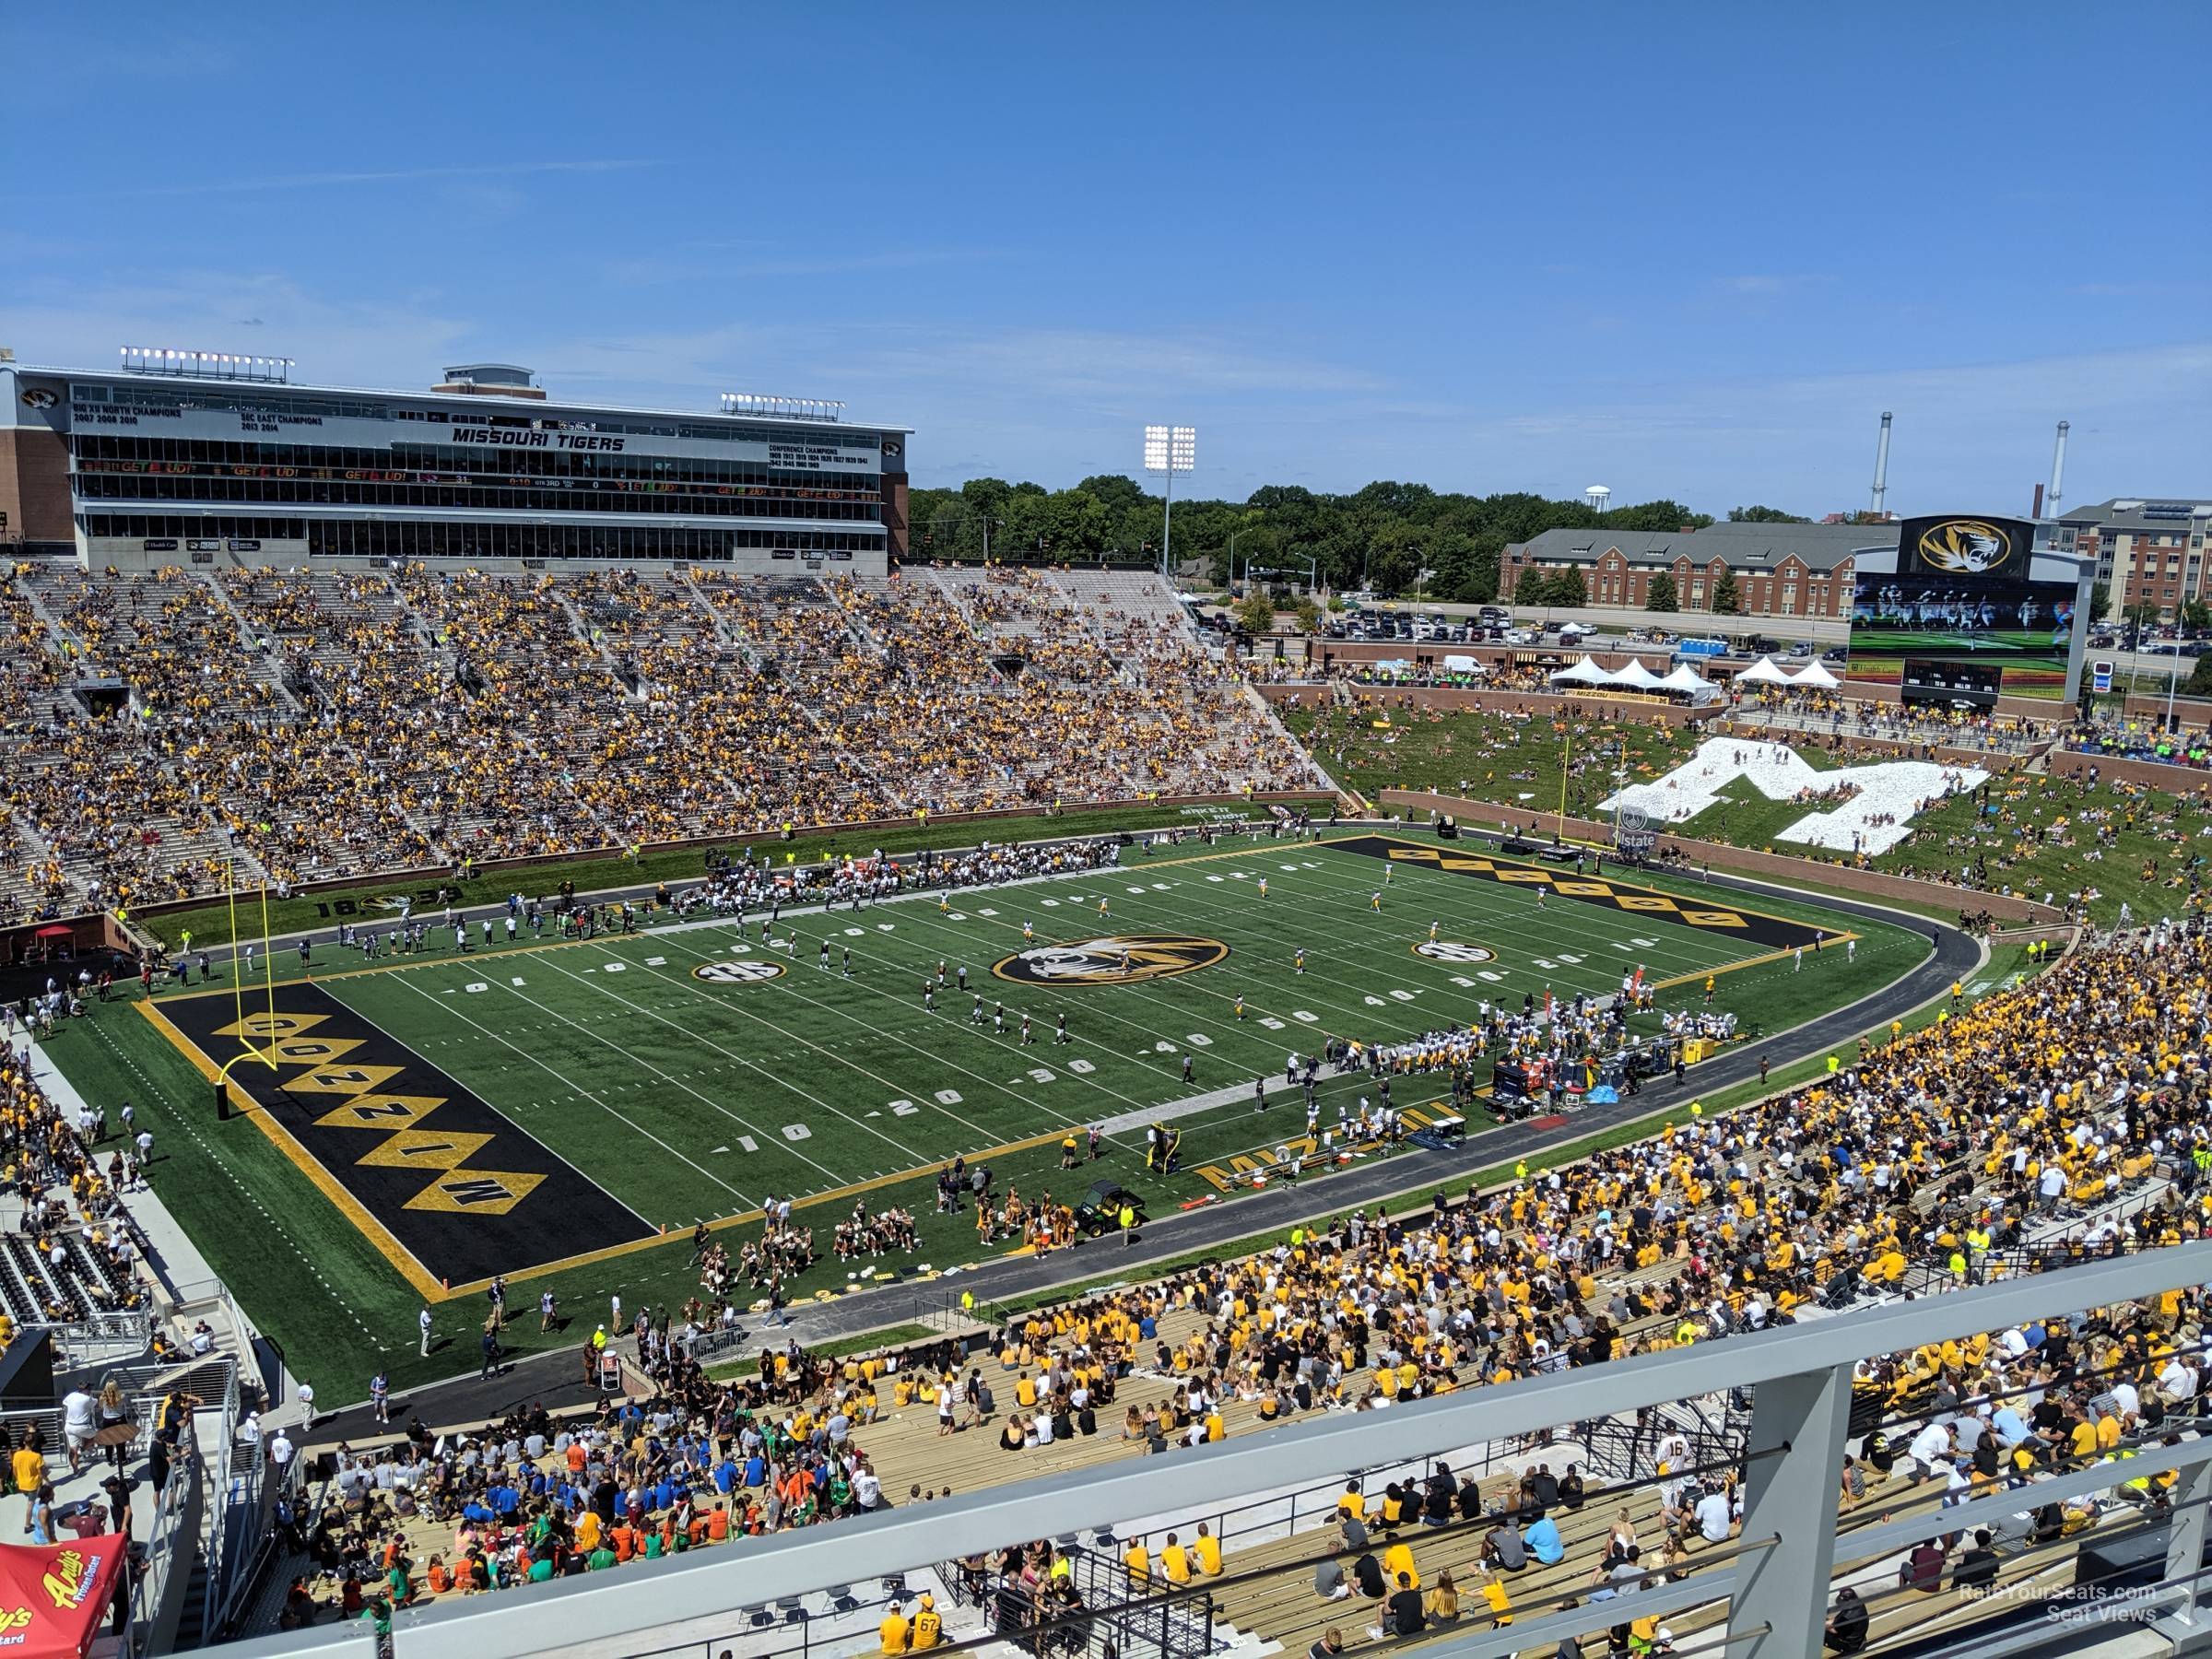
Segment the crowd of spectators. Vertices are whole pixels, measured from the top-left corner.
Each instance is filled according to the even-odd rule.
[[[1402,1218],[1355,1212],[1292,1230],[1272,1249],[1017,1315],[982,1346],[950,1340],[868,1356],[814,1357],[789,1341],[763,1351],[753,1374],[711,1382],[684,1339],[641,1343],[653,1390],[566,1430],[527,1414],[477,1437],[428,1437],[346,1463],[323,1547],[339,1575],[386,1579],[394,1596],[493,1588],[866,1512],[891,1502],[869,1454],[898,1422],[945,1439],[982,1428],[1001,1452],[966,1483],[1013,1478],[1055,1445],[1160,1455],[1319,1411],[1362,1410],[1752,1332],[1871,1297],[1920,1294],[2097,1254],[2200,1238],[2212,1216],[2212,934],[2192,920],[2079,948],[2023,986],[1946,1006],[1929,1026],[1865,1041],[1817,1081],[1726,1116],[1688,1113],[1657,1135]],[[2202,1288],[1867,1359],[1854,1381],[1851,1452],[1836,1473],[1841,1509],[1903,1507],[1916,1492],[2020,1494],[2017,1516],[1984,1537],[1935,1536],[1899,1568],[1909,1587],[1987,1582],[1987,1559],[2083,1529],[2110,1509],[2156,1509],[2170,1482],[2116,1476],[2104,1492],[2045,1504],[2034,1488],[2055,1475],[2186,1430],[2212,1381]],[[1451,1571],[1476,1617],[1508,1618],[1516,1576],[1566,1559],[1557,1521],[1596,1497],[1578,1470],[1529,1463],[1492,1492],[1465,1477],[1354,1484],[1314,1583],[1318,1596],[1365,1597],[1380,1630],[1459,1614],[1458,1592],[1431,1603]],[[1734,1477],[1663,1449],[1657,1535],[1639,1539],[1625,1510],[1584,1564],[1583,1596],[1623,1600],[1732,1535],[1740,1505]],[[1220,1570],[1218,1541],[1133,1547],[1124,1565],[1133,1593]],[[994,1596],[1011,1574],[1036,1612],[1029,1552],[962,1564]],[[452,1547],[425,1551],[410,1515],[453,1527]]]
[[[1002,571],[772,581],[697,571],[503,575],[410,566],[393,571],[233,570],[87,576],[67,563],[21,564],[0,573],[0,905],[30,917],[221,892],[227,879],[303,882],[505,857],[629,848],[653,841],[978,810],[1316,785],[1312,768],[1232,670],[1209,657],[1158,581]]]

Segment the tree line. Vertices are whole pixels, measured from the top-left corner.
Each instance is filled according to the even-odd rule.
[[[1173,504],[1171,557],[1206,559],[1217,585],[1230,581],[1232,543],[1236,574],[1271,572],[1278,580],[1343,591],[1367,587],[1386,597],[1416,593],[1447,601],[1481,603],[1497,599],[1503,547],[1555,528],[1677,531],[1714,522],[1668,499],[1596,511],[1585,503],[1516,491],[1480,496],[1437,491],[1420,484],[1378,481],[1350,495],[1328,494],[1293,486],[1265,486],[1243,501],[1178,499]],[[969,561],[990,559],[1026,562],[1152,561],[1159,557],[1162,500],[1128,477],[1100,475],[1053,492],[1036,484],[980,477],[955,488],[915,488],[909,501],[912,558]],[[1806,522],[1771,507],[1738,507],[1730,518]],[[1581,603],[1547,594],[1524,602],[1516,591],[1516,603]]]

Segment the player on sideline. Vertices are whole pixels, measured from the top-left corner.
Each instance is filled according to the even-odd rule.
[[[941,916],[949,916],[949,906],[947,897],[941,892],[938,908]]]
[[[1109,900],[1106,896],[1101,895],[1099,901],[1098,913],[1100,920],[1106,920],[1110,918],[1110,909]]]
[[[1542,886],[1538,886],[1535,890],[1535,902],[1537,908],[1544,908],[1546,904],[1547,889]]]
[[[1394,865],[1385,863],[1385,885],[1387,886],[1391,884],[1394,876]]]

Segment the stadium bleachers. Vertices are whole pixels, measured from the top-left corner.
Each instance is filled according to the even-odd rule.
[[[492,576],[472,571],[168,570],[126,578],[56,561],[18,563],[0,582],[0,740],[9,762],[0,794],[0,901],[13,916],[219,893],[226,880],[304,882],[477,859],[566,853],[705,834],[1168,794],[1317,786],[1320,777],[1261,702],[1201,649],[1163,582],[1131,573],[917,571],[888,579],[741,578],[703,569]],[[77,687],[121,680],[127,706],[99,718]]]
[[[677,1510],[728,1443],[733,1404],[770,1435],[768,1471],[787,1486],[810,1459],[860,1459],[894,1506],[1156,1458],[1164,1476],[1194,1442],[1309,1426],[1433,1395],[1546,1382],[1571,1368],[1693,1348],[1704,1409],[1532,1427],[1524,1412],[1512,1440],[1434,1447],[1425,1460],[1351,1470],[1373,1542],[1346,1547],[1335,1529],[1335,1485],[1289,1492],[1248,1483],[1117,1521],[1114,1533],[1051,1539],[1088,1552],[1084,1594],[1142,1600],[1163,1587],[1165,1534],[1208,1523],[1226,1549],[1225,1571],[1193,1587],[1213,1595],[1213,1630],[1237,1652],[1300,1652],[1335,1627],[1348,1649],[1375,1645],[1376,1603],[1317,1594],[1315,1566],[1403,1543],[1426,1591],[1452,1572],[1460,1613],[1419,1641],[1619,1594],[1618,1622],[1663,1621],[1684,1652],[1715,1645],[1728,1607],[1697,1580],[1762,1544],[1734,1535],[1754,1462],[1727,1359],[1740,1333],[1895,1302],[2202,1234],[2212,1208],[2183,1145],[2212,1145],[2194,1124],[2200,1096],[2124,1055],[2160,1053],[2199,1029],[2212,937],[2171,926],[2086,948],[2025,986],[1965,1004],[1820,1083],[1398,1218],[1346,1215],[1258,1253],[1009,1315],[964,1354],[932,1341],[897,1356],[812,1358],[782,1343],[737,1381],[711,1382],[657,1341],[642,1345],[656,1382],[632,1397],[658,1423],[658,1450],[608,1416],[585,1455],[641,1488],[674,1457],[691,1471],[642,1506],[648,1524]],[[2176,1488],[2123,1461],[2200,1436],[2212,1373],[2204,1289],[2095,1307],[2076,1319],[1959,1326],[1944,1343],[1871,1355],[1853,1371],[1845,1456],[1830,1488],[1839,1519],[1835,1578],[1865,1605],[1874,1645],[1947,1630],[2065,1588],[2088,1557],[2163,1525]],[[481,1453],[451,1437],[414,1472],[428,1512],[401,1523],[418,1573],[432,1553],[512,1548],[511,1527],[455,1531],[454,1512],[493,1487],[510,1430],[491,1429]],[[2123,1122],[2104,1115],[2105,1088],[2068,1080],[2037,1102],[2023,1067],[2093,1065],[2141,1081]],[[1552,1565],[1485,1560],[1493,1530],[1526,1524],[1542,1503],[1563,1547]],[[1976,1541],[1945,1512],[1986,1498],[1997,1597],[1955,1582]],[[935,1399],[975,1371],[997,1397],[982,1424],[947,1435]],[[1020,1562],[931,1562],[969,1604],[1002,1605],[993,1587]],[[1385,1497],[1437,1474],[1451,1460],[1450,1521],[1431,1526]],[[1578,1462],[1583,1493],[1547,1494],[1538,1463],[1558,1477]],[[1905,1535],[1940,1542],[1933,1568],[1910,1570]],[[1641,1611],[1633,1581],[1670,1597],[1664,1616]],[[1082,1435],[1079,1387],[1089,1390],[1096,1432]],[[2040,1483],[2071,1478],[2064,1501],[2039,1499]],[[385,1536],[391,1517],[335,1519]],[[2053,1046],[2063,1027],[2096,1063]],[[1716,1533],[1699,1499],[1726,1498]],[[1147,1578],[1121,1574],[1141,1545]],[[1033,1418],[1064,1425],[1038,1444]]]

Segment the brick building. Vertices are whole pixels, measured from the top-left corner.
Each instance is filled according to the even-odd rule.
[[[1855,558],[1861,551],[1895,547],[1895,531],[1880,525],[1726,523],[1677,532],[1556,529],[1506,547],[1501,557],[1500,594],[1510,596],[1526,569],[1547,572],[1576,567],[1583,572],[1589,605],[1645,609],[1653,579],[1663,572],[1672,575],[1682,612],[1708,611],[1723,574],[1735,574],[1741,616],[1849,618]]]
[[[2104,620],[2122,622],[2128,608],[2139,603],[2158,606],[2162,620],[2172,620],[2182,602],[2212,599],[2212,573],[2206,569],[2206,541],[2212,525],[2212,498],[2117,498],[2062,513],[2057,520],[2062,540],[2070,532],[2074,554],[2097,559],[2096,579],[2111,585]]]

